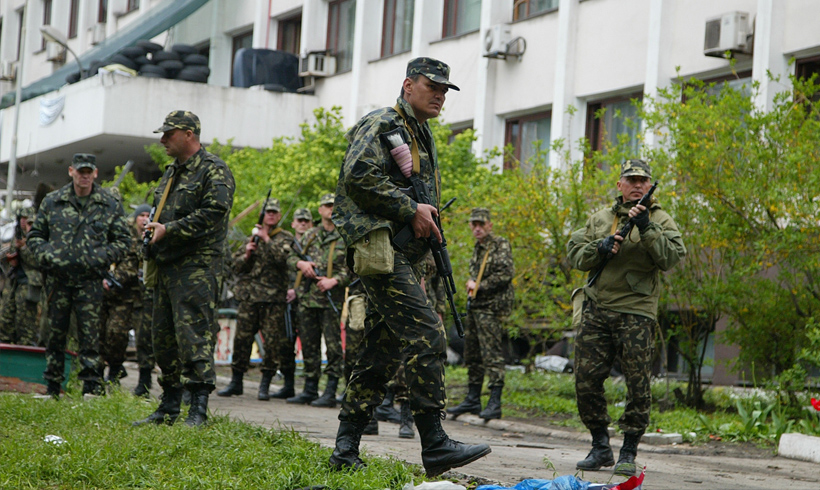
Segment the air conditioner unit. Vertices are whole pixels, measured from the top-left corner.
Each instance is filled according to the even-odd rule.
[[[89,29],[91,32],[91,44],[96,45],[102,42],[106,37],[106,23],[97,23]]]
[[[726,52],[745,54],[752,54],[753,34],[748,13],[735,11],[724,14],[718,17],[707,19],[705,30],[704,55],[715,57],[724,57]]]
[[[485,31],[484,42],[482,48],[482,54],[485,57],[500,58],[505,58],[507,53],[508,45],[511,40],[511,26],[507,24],[498,24],[492,26]]]
[[[0,65],[0,80],[5,81],[14,81],[16,78],[17,61],[3,61]]]
[[[327,54],[326,52],[309,52],[306,56],[301,59],[299,77],[305,77],[309,76],[318,77],[324,77],[332,75],[336,73],[336,58]]]
[[[47,42],[45,51],[46,53],[46,60],[54,62],[60,62],[64,61],[65,57],[65,48],[61,45],[55,42]]]

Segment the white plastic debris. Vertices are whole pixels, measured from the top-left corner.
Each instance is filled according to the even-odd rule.
[[[56,435],[46,435],[44,439],[45,442],[50,443],[57,445],[61,445],[61,444],[65,443],[65,440],[60,437]]]
[[[439,481],[437,482],[424,482],[419,485],[415,486],[411,483],[407,483],[401,490],[467,490],[464,486],[456,484],[452,482],[448,481]]]
[[[569,359],[559,356],[552,355],[540,356],[535,356],[535,360],[534,364],[537,369],[544,369],[544,370],[563,373],[569,361]]]

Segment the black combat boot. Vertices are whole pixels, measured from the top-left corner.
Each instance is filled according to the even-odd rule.
[[[624,442],[619,454],[619,458],[613,470],[613,474],[624,476],[633,476],[637,474],[637,466],[635,462],[635,458],[637,454],[638,445],[643,434],[641,433],[624,433]]]
[[[612,466],[614,463],[614,457],[609,442],[609,435],[606,427],[597,429],[591,429],[592,441],[592,449],[585,459],[576,463],[576,469],[588,471],[597,471],[603,466]]]
[[[47,380],[47,387],[45,395],[58,400],[61,393],[61,385],[59,382],[52,380]]]
[[[279,390],[275,392],[270,395],[271,398],[280,399],[286,399],[295,396],[294,379],[294,372],[293,371],[289,372],[283,372],[284,380],[284,386]]]
[[[446,412],[454,416],[454,418],[462,414],[467,413],[477,415],[482,411],[480,398],[482,385],[478,384],[469,384],[469,391],[467,396],[459,405],[447,409]]]
[[[98,381],[92,380],[84,380],[83,383],[82,394],[87,395],[100,396],[105,395],[105,391],[102,386]]]
[[[318,398],[318,379],[312,378],[305,379],[304,391],[297,396],[285,399],[287,403],[298,404],[309,404]]]
[[[139,377],[137,385],[133,391],[133,394],[136,396],[144,397],[149,395],[149,391],[152,386],[151,368],[139,368]]]
[[[217,396],[228,397],[235,395],[243,395],[243,381],[244,373],[238,370],[234,369],[232,371],[232,378],[229,384],[223,389],[217,392]]]
[[[108,375],[105,379],[105,382],[114,384],[119,385],[122,378],[127,377],[127,372],[122,365],[109,365]]]
[[[163,387],[163,391],[160,397],[160,403],[156,411],[144,419],[134,422],[132,426],[138,426],[151,423],[159,425],[165,423],[172,426],[179,416],[182,394],[182,387],[171,388]]]
[[[377,419],[373,416],[365,427],[362,433],[364,435],[379,435],[379,427]]]
[[[336,393],[338,386],[338,378],[329,375],[325,391],[322,396],[310,403],[311,406],[315,407],[330,408],[334,408],[337,406]]]
[[[266,401],[270,399],[270,395],[269,390],[272,379],[274,373],[270,371],[263,371],[259,386],[257,399],[259,400]]]
[[[375,418],[379,421],[395,423],[401,423],[401,416],[394,406],[394,393],[391,389],[387,389],[382,403],[374,409]]]
[[[334,451],[329,459],[328,463],[332,470],[342,470],[350,468],[356,470],[363,469],[366,465],[359,457],[359,447],[362,434],[368,423],[367,419],[355,421],[347,420],[341,420],[338,429]]]
[[[492,387],[490,397],[484,410],[479,413],[479,417],[487,421],[494,419],[500,419],[502,415],[501,404],[501,400],[503,385],[501,385]]]
[[[405,438],[409,439],[415,437],[414,422],[410,405],[408,401],[403,401],[401,404],[401,424],[399,430],[399,438]]]
[[[191,404],[184,424],[190,427],[195,427],[204,425],[207,421],[207,411],[209,395],[211,390],[207,385],[202,385],[199,384],[187,387],[191,394]]]
[[[428,477],[433,477],[441,474],[453,468],[464,466],[490,453],[491,449],[487,444],[469,445],[450,439],[441,426],[441,421],[445,414],[438,411],[415,413],[414,418],[419,432],[422,448],[422,461]]]

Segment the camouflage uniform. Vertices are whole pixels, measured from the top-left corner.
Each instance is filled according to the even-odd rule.
[[[360,280],[356,281],[357,277],[350,270],[351,285],[348,289],[347,305],[348,313],[347,320],[345,324],[344,374],[345,382],[349,382],[361,342],[364,336],[364,322],[366,314],[366,294],[363,286]]]
[[[121,377],[122,365],[125,360],[128,343],[128,333],[133,326],[133,312],[135,302],[140,301],[141,291],[139,280],[139,271],[142,265],[138,255],[138,250],[142,244],[141,237],[137,237],[132,226],[132,234],[131,245],[128,252],[123,259],[114,265],[111,272],[114,279],[122,285],[122,290],[109,283],[109,290],[104,292],[101,313],[101,323],[100,342],[103,360],[109,365],[109,377],[111,381],[116,381],[115,374]]]
[[[3,300],[0,312],[0,342],[24,345],[35,346],[42,343],[39,334],[38,303],[40,299],[43,280],[41,272],[37,269],[35,259],[30,249],[25,244],[18,250],[14,244],[10,247],[9,254],[17,254],[18,265],[10,270],[4,286],[2,296]],[[29,218],[33,220],[35,215],[32,211]]]
[[[193,390],[206,389],[212,391],[215,385],[215,374],[213,366],[214,350],[218,326],[215,313],[219,293],[218,286],[224,259],[223,243],[226,238],[235,185],[231,171],[223,160],[201,148],[185,162],[174,161],[166,170],[154,194],[154,203],[158,204],[169,180],[173,175],[173,185],[161,213],[159,222],[166,226],[165,238],[149,246],[148,254],[156,261],[158,272],[153,301],[152,329],[155,359],[163,372],[158,381],[163,388],[178,389],[182,383]]]
[[[28,236],[28,244],[40,267],[47,275],[44,294],[48,297],[48,315],[50,327],[46,347],[47,367],[43,376],[47,380],[62,384],[64,377],[65,348],[72,311],[77,319],[80,371],[77,378],[92,383],[101,383],[102,364],[99,349],[99,325],[103,291],[101,273],[126,254],[132,238],[121,206],[113,196],[95,184],[87,198],[77,198],[72,182],[62,188],[47,195],[41,204],[37,217]]]

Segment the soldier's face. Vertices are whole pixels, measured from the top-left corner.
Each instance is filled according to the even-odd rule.
[[[143,212],[136,216],[135,223],[137,230],[141,235],[145,231],[145,226],[148,222],[149,216],[149,212]]]
[[[331,204],[320,205],[318,212],[319,211],[320,216],[324,219],[329,220],[331,217],[333,209],[333,205]]]
[[[183,130],[174,128],[163,133],[160,142],[166,149],[166,154],[172,157],[177,158],[185,154],[188,146],[188,133],[193,134],[190,130]]]
[[[297,233],[302,234],[306,233],[310,228],[312,224],[311,220],[302,218],[298,219],[294,219],[292,223],[292,227]]]
[[[647,176],[632,176],[623,177],[617,182],[617,187],[623,197],[624,202],[639,200],[650,188],[650,180]]]
[[[405,99],[412,107],[417,118],[422,122],[437,117],[440,113],[445,101],[446,95],[449,89],[446,85],[437,83],[432,81],[425,76],[419,76],[415,82],[410,78],[406,78],[403,85],[405,93]]]
[[[26,216],[21,216],[20,221],[20,226],[24,233],[28,233],[29,230],[30,232],[31,224]]]
[[[492,228],[492,223],[489,221],[484,222],[480,221],[471,221],[470,226],[472,233],[475,239],[480,242],[491,232]]]
[[[278,211],[267,210],[263,219],[263,223],[268,226],[274,226],[278,224],[281,218],[281,213]]]
[[[72,178],[75,188],[76,189],[87,190],[91,189],[98,173],[97,169],[83,168],[77,170],[72,167],[69,167],[69,174]]]

